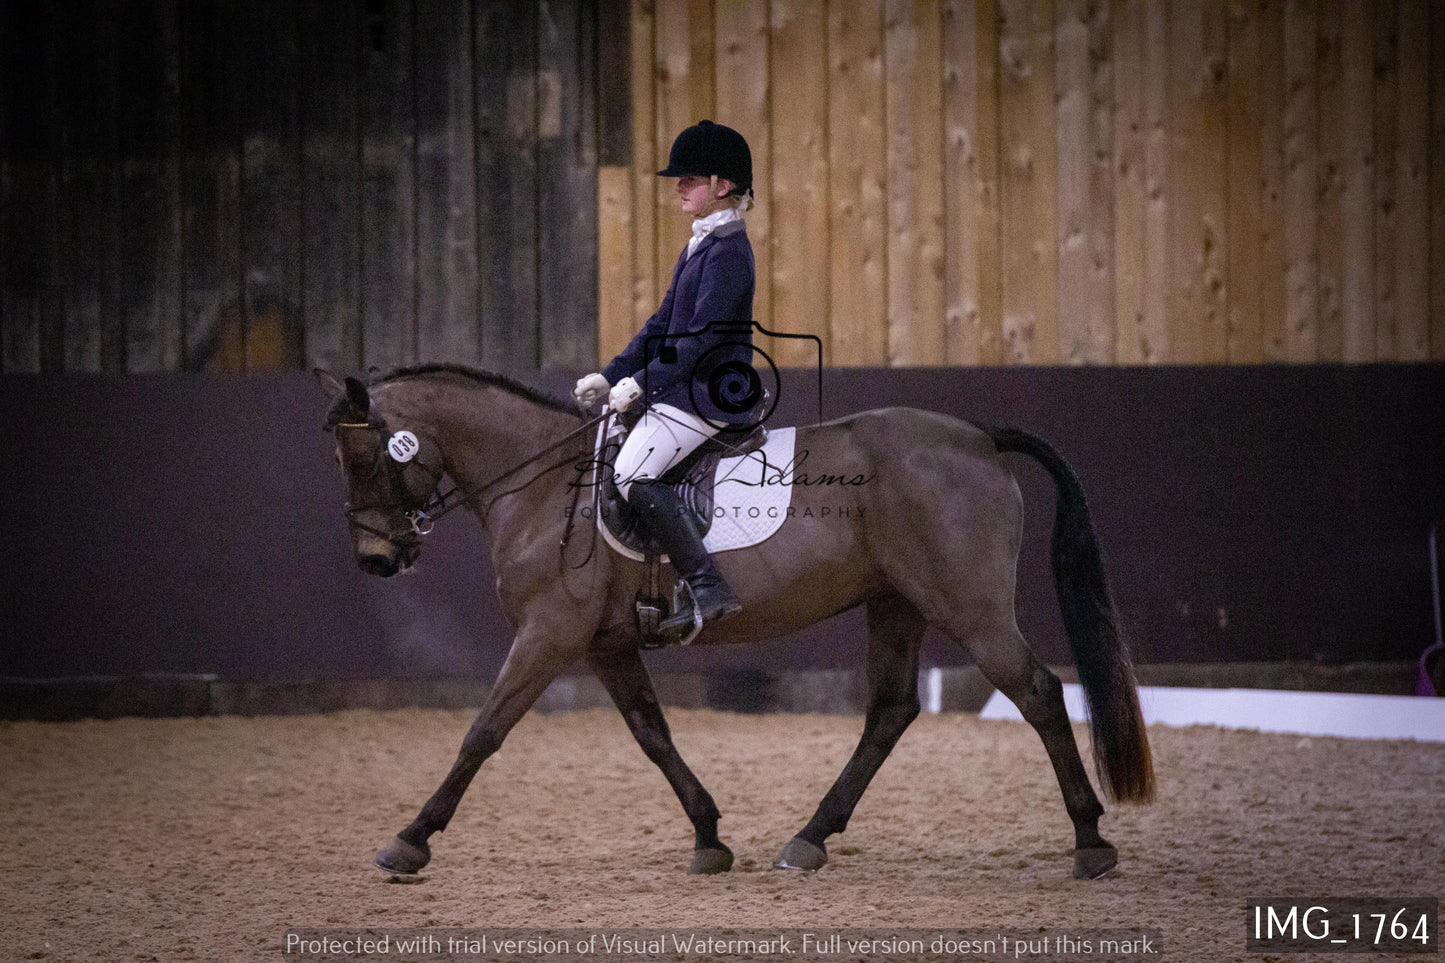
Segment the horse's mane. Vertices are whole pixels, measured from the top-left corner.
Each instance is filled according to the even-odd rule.
[[[496,387],[550,409],[575,416],[580,416],[576,405],[503,375],[471,368],[463,365],[447,363],[431,363],[421,365],[398,368],[378,379],[374,384],[379,384],[406,378],[440,374],[449,374],[484,385]]]

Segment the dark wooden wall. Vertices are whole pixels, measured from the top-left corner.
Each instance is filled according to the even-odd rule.
[[[596,345],[597,20],[615,5],[568,0],[244,0],[68,0],[0,5],[0,369],[6,372],[248,370],[322,362],[345,371],[443,359],[509,370],[591,363]]]

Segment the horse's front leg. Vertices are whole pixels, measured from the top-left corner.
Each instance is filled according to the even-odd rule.
[[[711,874],[727,872],[733,864],[733,852],[719,840],[716,827],[721,816],[713,799],[678,753],[644,664],[636,648],[621,651],[591,654],[588,660],[609,693],[643,751],[662,772],[672,786],[695,830],[695,850],[689,871],[693,874]]]
[[[579,658],[585,648],[584,644],[560,641],[558,635],[544,628],[523,628],[516,638],[505,663],[483,707],[464,740],[459,755],[444,781],[423,807],[417,818],[376,855],[376,864],[386,871],[404,874],[416,873],[431,860],[428,840],[433,833],[445,830],[468,786],[485,760],[499,749],[505,737],[551,683],[565,669]]]

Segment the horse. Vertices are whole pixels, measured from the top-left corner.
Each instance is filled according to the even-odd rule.
[[[1075,741],[1058,677],[1038,660],[1015,623],[1014,594],[1023,518],[1023,495],[1001,456],[1012,451],[1029,456],[1050,472],[1057,489],[1051,564],[1063,621],[1088,705],[1096,776],[1107,796],[1121,802],[1148,802],[1154,795],[1153,768],[1132,665],[1118,626],[1097,536],[1079,479],[1062,456],[1043,440],[1023,430],[975,425],[943,414],[908,408],[882,408],[797,428],[796,444],[832,480],[864,481],[846,491],[856,510],[823,512],[841,497],[832,485],[795,484],[795,514],[766,542],[719,554],[715,563],[745,605],[740,613],[705,627],[695,645],[726,645],[784,635],[860,605],[866,608],[868,697],[863,732],[853,754],[804,827],[784,847],[774,866],[813,871],[827,864],[826,839],[843,831],[870,781],[921,709],[916,688],[924,629],[933,625],[970,655],[984,677],[1015,703],[1043,741],[1074,828],[1074,877],[1100,878],[1116,866],[1119,852],[1098,831],[1102,809]],[[317,369],[314,374],[332,402],[327,415],[347,488],[347,517],[357,565],[372,575],[391,576],[418,560],[421,535],[434,523],[442,476],[449,476],[459,500],[479,520],[492,558],[501,608],[516,632],[507,657],[449,772],[412,821],[377,854],[376,865],[391,874],[416,874],[431,860],[430,838],[447,826],[472,779],[558,674],[583,660],[600,679],[640,747],[670,783],[695,831],[690,874],[726,873],[734,855],[718,836],[719,809],[676,749],[641,654],[634,608],[648,566],[596,545],[579,561],[574,545],[578,483],[568,464],[582,472],[592,455],[593,436],[577,407],[506,377],[449,364],[404,367],[367,384]]]

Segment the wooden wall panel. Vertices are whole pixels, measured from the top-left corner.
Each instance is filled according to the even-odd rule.
[[[477,7],[475,78],[479,295],[482,332],[482,364],[489,369],[506,372],[536,368],[540,362],[538,273],[539,243],[537,212],[538,79],[535,5],[524,0],[480,3]]]
[[[1390,235],[1394,247],[1393,264],[1394,323],[1381,329],[1380,358],[1419,362],[1430,357],[1430,298],[1431,256],[1430,233],[1430,83],[1431,71],[1429,22],[1433,13],[1427,0],[1400,0],[1396,50],[1398,66],[1395,118],[1396,127],[1393,193],[1394,213]]]
[[[450,0],[415,0],[415,48],[423,53],[415,61],[416,278],[415,309],[417,334],[416,355],[421,361],[445,360],[476,365],[482,361],[477,232],[477,191],[475,139],[473,7]]]
[[[539,88],[538,119],[538,221],[545,255],[538,258],[541,367],[589,368],[597,354],[597,284],[595,248],[598,227],[596,203],[597,134],[595,65],[591,58],[594,51],[595,7],[576,0],[549,3],[544,9],[546,20],[538,28],[538,77],[548,81]]]
[[[943,8],[944,132],[944,242],[946,363],[958,365],[997,364],[1001,359],[1002,336],[999,249],[998,68],[996,12],[992,0],[949,0]]]
[[[909,0],[889,0],[885,5],[885,41],[887,144],[889,359],[895,365],[937,364],[944,354],[941,179],[942,175],[941,26],[936,5]]]
[[[771,37],[768,0],[718,0],[714,25],[717,48],[715,55],[716,73],[715,118],[737,129],[748,141],[752,155],[755,196],[766,200],[772,179],[772,87],[769,77],[771,57]],[[746,216],[748,236],[755,256],[756,286],[753,309],[754,319],[767,328],[772,324],[772,204],[757,202]]]
[[[882,5],[874,3],[831,3],[828,10],[829,100],[827,113],[831,259],[828,330],[818,334],[827,338],[832,365],[887,365],[888,355],[887,205],[885,192],[888,181],[885,122],[885,50]],[[786,327],[786,318],[775,323]]]
[[[1172,12],[1170,98],[1171,136],[1171,170],[1175,189],[1171,206],[1170,268],[1171,360],[1184,363],[1216,363],[1227,359],[1228,158],[1227,137],[1227,15],[1222,0],[1202,0],[1198,4],[1177,5]]]
[[[1056,220],[1054,191],[1056,166],[1054,55],[1054,3],[1029,0],[1001,0],[999,17],[1000,49],[1001,261],[1004,362],[1046,364],[1059,362]]]
[[[1287,346],[1290,340],[1286,324],[1288,299],[1286,237],[1285,111],[1287,98],[1285,60],[1285,0],[1261,0],[1259,15],[1260,28],[1258,127],[1260,158],[1258,299],[1261,360],[1269,364],[1287,360]],[[1246,361],[1241,357],[1232,361]]]
[[[1445,360],[1445,266],[1445,203],[1445,14],[1435,2],[1430,6],[1430,48],[1426,70],[1430,79],[1430,137],[1429,141],[1430,247],[1429,351],[1431,360]]]
[[[829,312],[828,255],[830,240],[828,217],[828,165],[827,138],[828,96],[827,31],[822,4],[809,0],[771,0],[773,45],[789,53],[772,59],[771,86],[780,94],[773,99],[771,135],[773,158],[765,202],[770,206],[772,309],[770,328],[779,332],[817,336],[827,342]],[[796,339],[774,339],[764,347],[778,365],[817,366],[815,343]]]
[[[1262,196],[1262,132],[1268,122],[1250,125],[1232,125],[1228,133],[1228,290],[1227,359],[1232,363],[1257,363],[1263,360],[1262,305],[1264,228],[1261,220],[1266,209]],[[1231,0],[1228,9],[1228,117],[1244,116],[1262,104],[1261,75],[1261,20],[1258,0]]]
[[[656,17],[652,2],[638,1],[631,4],[630,19],[631,60],[630,64],[633,126],[632,181],[634,239],[633,285],[632,289],[633,331],[639,330],[656,309],[670,277],[671,263],[666,266],[667,274],[659,270],[657,225],[658,221],[656,171],[662,169],[666,162],[660,158],[656,131],[659,121],[655,76],[656,60]],[[606,361],[613,355],[604,349],[598,361]]]
[[[1097,0],[1060,0],[1057,9],[1056,41],[1057,135],[1058,153],[1057,222],[1060,357],[1068,364],[1108,364],[1114,359],[1113,253],[1112,94],[1110,4]]]
[[[235,354],[213,359],[212,365],[247,370],[300,367],[304,361],[301,317],[301,260],[300,131],[298,111],[299,61],[296,6],[284,0],[268,0],[230,8],[236,34],[257,38],[241,49],[235,77],[241,152],[241,258],[239,343],[226,346]]]
[[[466,361],[505,371],[589,367],[610,356],[657,307],[689,227],[669,183],[656,177],[676,132],[706,116],[742,130],[754,148],[758,203],[748,219],[759,271],[755,318],[777,330],[817,334],[831,364],[1121,364],[1410,361],[1445,357],[1444,15],[1427,0],[710,0],[561,1],[261,0],[251,4],[76,1],[0,7],[0,371],[160,371],[208,366],[248,370],[313,360],[350,372],[422,360]],[[784,364],[811,364],[811,346],[761,341]]]
[[[1375,258],[1368,266],[1372,273],[1374,300],[1373,304],[1375,343],[1371,345],[1372,357],[1390,358],[1396,356],[1400,330],[1397,311],[1396,272],[1398,221],[1398,202],[1396,196],[1398,149],[1399,23],[1398,0],[1378,0],[1372,27],[1373,105],[1372,128],[1374,165],[1372,222]]]
[[[1317,152],[1318,136],[1317,88],[1315,75],[1318,17],[1315,0],[1285,0],[1285,88],[1287,92],[1284,133],[1286,249],[1286,340],[1283,360],[1301,362],[1315,361],[1317,346],[1318,210]]]
[[[305,328],[305,353],[308,363],[319,364],[340,372],[364,371],[360,320],[362,304],[359,189],[362,173],[357,142],[358,95],[357,82],[361,24],[356,5],[342,0],[301,4],[299,31],[301,94],[299,109],[302,137],[300,182],[302,199],[301,250],[304,268],[301,290],[301,315]]]

